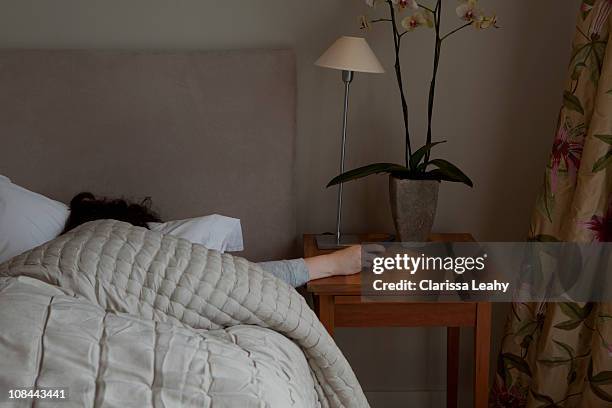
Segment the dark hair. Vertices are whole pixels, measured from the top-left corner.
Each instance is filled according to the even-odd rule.
[[[148,228],[147,223],[152,222],[161,222],[160,218],[151,208],[151,198],[145,198],[141,203],[135,203],[122,199],[96,198],[91,192],[81,192],[74,197],[70,203],[70,214],[65,226],[63,233],[67,232],[84,223],[91,221],[103,219],[111,219],[130,223],[136,226]]]

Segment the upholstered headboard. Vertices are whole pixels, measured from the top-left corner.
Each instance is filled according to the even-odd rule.
[[[241,218],[245,239],[245,255],[255,260],[272,259],[294,255],[296,232],[293,180],[296,110],[295,60],[292,51],[280,50],[214,52],[130,52],[31,50],[0,50],[0,172],[25,187],[65,202],[80,191],[137,199],[152,196],[155,209],[166,219],[178,219],[213,213],[218,213]]]

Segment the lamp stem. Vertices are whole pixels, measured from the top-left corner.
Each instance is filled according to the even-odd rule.
[[[344,173],[345,169],[345,155],[346,147],[347,127],[348,119],[349,97],[350,84],[353,80],[354,72],[345,70],[342,73],[342,77],[345,87],[343,121],[340,166],[340,174]],[[340,245],[341,237],[342,202],[343,187],[343,183],[339,183],[338,189],[337,208],[336,245]]]

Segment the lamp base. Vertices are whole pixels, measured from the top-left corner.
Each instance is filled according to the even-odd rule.
[[[315,236],[316,245],[318,249],[324,250],[329,249],[340,249],[353,245],[361,244],[360,243],[359,237],[356,235],[341,235],[340,243],[337,242],[335,235],[329,234],[319,234]]]

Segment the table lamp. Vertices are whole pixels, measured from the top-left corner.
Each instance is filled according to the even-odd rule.
[[[340,173],[345,173],[345,148],[346,144],[349,89],[354,76],[354,72],[375,73],[385,73],[384,69],[364,38],[344,36],[336,41],[315,63],[315,65],[326,68],[341,70],[345,89],[344,96],[344,106],[341,145],[340,168]],[[339,183],[338,188],[336,230],[335,236],[329,235],[316,235],[316,241],[319,249],[332,249],[359,243],[357,236],[341,235],[342,201],[343,184]]]

